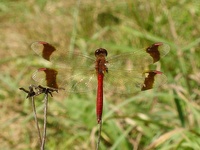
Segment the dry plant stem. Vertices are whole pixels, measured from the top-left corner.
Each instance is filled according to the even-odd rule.
[[[42,145],[42,140],[39,126],[37,116],[35,105],[34,97],[31,97],[32,105],[34,116],[35,119],[35,123],[37,128],[39,139],[40,145]]]
[[[47,119],[47,115],[48,101],[48,93],[47,92],[45,93],[44,104],[45,104],[44,109],[44,121],[43,134],[41,148],[39,149],[44,150],[46,139],[46,129]]]
[[[99,127],[98,138],[97,143],[96,150],[99,150],[99,148],[101,137],[101,131],[102,125],[102,121],[99,122]]]

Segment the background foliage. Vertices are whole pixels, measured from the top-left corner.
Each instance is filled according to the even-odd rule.
[[[103,47],[109,50],[109,54],[116,54],[130,51],[137,48],[143,48],[150,45],[155,42],[164,42],[170,45],[171,50],[169,54],[156,65],[157,69],[162,70],[168,78],[168,83],[160,89],[153,90],[126,97],[122,96],[109,95],[105,95],[101,149],[121,150],[138,149],[160,149],[164,150],[179,149],[195,150],[200,149],[200,118],[200,51],[199,47],[200,39],[200,4],[198,0],[185,1],[185,0],[176,1],[156,0],[147,2],[146,0],[137,0],[133,1],[129,0],[119,1],[110,0],[84,1],[80,2],[60,0],[0,0],[0,58],[1,56],[0,65],[0,123],[0,149],[38,149],[39,145],[30,101],[25,98],[25,94],[18,90],[19,87],[28,87],[32,82],[30,78],[34,69],[39,63],[33,52],[30,48],[30,44],[35,41],[40,40],[46,41],[52,43],[58,47],[58,49],[71,50],[79,49],[84,53],[93,52],[96,48]],[[50,99],[49,106],[47,138],[47,142],[46,149],[95,149],[95,145],[97,132],[97,127],[95,112],[95,93],[89,93],[85,95],[74,94],[59,100]],[[41,125],[42,123],[43,113],[42,97],[37,99],[37,106]]]

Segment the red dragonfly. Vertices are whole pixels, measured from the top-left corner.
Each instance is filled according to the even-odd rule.
[[[32,77],[37,83],[37,84],[50,89],[58,91],[59,90],[63,90],[67,92],[84,92],[92,90],[97,89],[96,108],[97,122],[100,123],[102,118],[103,104],[103,88],[115,93],[126,94],[135,93],[141,91],[152,89],[154,87],[158,87],[162,85],[166,82],[166,76],[159,71],[153,70],[148,70],[148,65],[155,63],[161,59],[165,55],[169,52],[170,48],[167,44],[161,43],[156,43],[143,50],[139,50],[128,53],[124,53],[105,59],[108,54],[107,49],[101,48],[97,49],[94,53],[95,57],[85,56],[78,52],[73,52],[65,51],[63,55],[57,55],[55,47],[50,44],[46,42],[40,41],[32,43],[31,47],[35,52],[46,60],[53,63],[48,63],[47,67],[43,67],[34,72]]]

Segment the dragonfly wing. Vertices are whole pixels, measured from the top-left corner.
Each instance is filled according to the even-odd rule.
[[[33,43],[32,42],[31,47],[33,51],[44,59],[51,62],[52,63],[50,67],[53,68],[65,68],[69,70],[70,69],[90,69],[95,67],[95,59],[91,57],[83,55],[82,56],[82,52],[77,50],[73,52],[72,52],[65,50],[61,51],[57,50],[54,46],[46,42],[42,41],[37,41]]]
[[[166,79],[167,79],[165,75],[158,71],[152,71],[140,72],[132,70],[127,70],[124,72],[123,70],[123,73],[118,71],[112,70],[105,75],[104,90],[105,92],[110,91],[114,92],[112,93],[127,94],[133,94],[141,91],[148,90],[153,88],[157,88],[161,86],[166,83]]]
[[[156,43],[152,45],[146,48],[147,49],[138,50],[128,53],[120,54],[122,55],[117,55],[108,59],[108,63],[107,64],[108,68],[113,69],[132,70],[136,70],[141,71],[146,69],[149,65],[154,63],[158,61],[168,53],[170,49],[169,45],[164,43]]]
[[[68,93],[69,92],[77,93],[86,92],[96,89],[97,84],[97,80],[96,75],[94,70],[84,70],[77,72],[70,72],[71,70],[68,71],[64,69],[60,69],[44,68],[40,68],[34,72],[32,76],[33,80],[38,84],[36,85],[41,85],[48,88],[58,90],[64,90]]]
[[[97,87],[97,79],[95,71],[90,71],[88,72],[83,72],[77,73],[66,80],[65,85],[67,91],[73,93],[82,93],[91,91],[95,91]]]

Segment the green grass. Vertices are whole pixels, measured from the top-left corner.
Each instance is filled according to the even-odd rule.
[[[0,38],[1,42],[0,47],[0,67],[1,71],[0,76],[0,127],[1,131],[0,136],[0,149],[38,149],[39,145],[31,106],[31,102],[25,99],[25,94],[18,90],[19,87],[27,87],[32,83],[31,78],[32,73],[38,64],[38,58],[34,56],[34,52],[30,49],[30,44],[35,41],[40,40],[46,41],[54,44],[60,49],[73,51],[79,49],[85,54],[93,52],[96,48],[103,47],[109,50],[109,55],[132,51],[132,50],[146,47],[155,42],[164,42],[170,45],[171,52],[155,66],[163,72],[164,72],[168,79],[168,83],[161,88],[128,96],[121,96],[110,94],[105,95],[105,105],[103,116],[102,141],[100,146],[102,150],[106,149],[117,150],[127,150],[132,149],[137,150],[150,149],[169,150],[173,149],[182,150],[196,150],[200,149],[200,118],[200,109],[199,105],[200,101],[200,51],[199,47],[200,41],[200,4],[198,0],[188,1],[161,1],[157,0],[149,2],[142,0],[130,1],[99,0],[94,2],[89,0],[79,2],[61,0],[59,1],[45,1],[41,0],[29,1],[20,0],[16,1],[10,0],[1,0],[0,5]],[[61,150],[68,149],[95,149],[95,145],[97,137],[97,127],[95,112],[95,92],[82,95],[72,94],[65,98],[54,100],[52,97],[49,102],[46,149],[51,150],[57,149]],[[37,99],[37,105],[40,124],[42,125],[43,112],[42,97]]]

